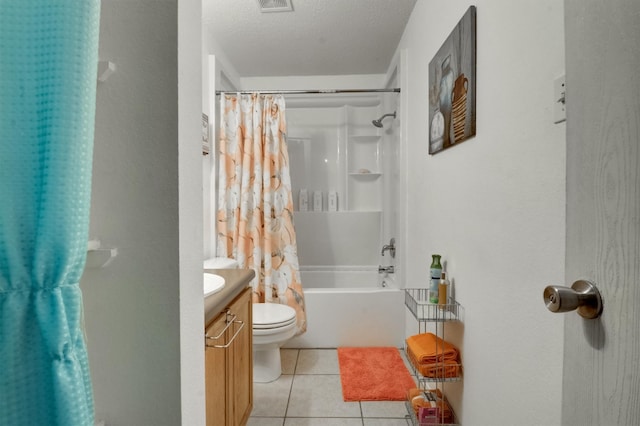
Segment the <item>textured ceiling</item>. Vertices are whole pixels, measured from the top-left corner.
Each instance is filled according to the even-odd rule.
[[[260,13],[258,0],[203,0],[203,20],[209,34],[222,49],[241,77],[262,76],[371,74],[385,73],[400,40],[416,0],[292,0],[294,12],[272,13]]]

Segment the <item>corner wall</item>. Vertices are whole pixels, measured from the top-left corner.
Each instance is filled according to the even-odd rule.
[[[203,90],[202,73],[202,26],[193,24],[202,20],[202,0],[183,0],[177,2],[178,14],[178,44],[177,48],[178,66],[178,142],[179,248],[180,366],[181,425],[196,425],[205,424],[205,351],[203,338],[204,330],[204,305],[202,284],[203,280],[202,269],[204,231],[203,226],[203,190],[200,185],[203,180],[201,139],[202,135]]]
[[[179,129],[178,104],[179,93],[178,52],[178,2],[174,0],[146,0],[128,1],[102,0],[99,55],[101,59],[114,61],[118,69],[106,82],[98,84],[90,230],[90,238],[99,238],[105,246],[117,248],[119,253],[111,264],[101,269],[87,269],[82,279],[88,352],[95,399],[96,420],[104,420],[107,425],[177,425],[182,423],[181,384],[181,343],[186,365],[198,376],[194,360],[202,359],[201,380],[185,387],[187,400],[193,401],[191,419],[204,419],[204,354],[198,355],[188,333],[181,335],[181,327],[192,327],[199,314],[201,328],[204,315],[194,302],[194,291],[201,297],[199,285],[181,292],[180,280],[189,281],[180,258],[198,256],[188,262],[201,268],[201,244],[197,245],[197,221],[183,216],[185,203],[191,200],[195,213],[200,199],[199,171],[195,168],[196,199],[180,190],[179,171],[179,140],[183,127]],[[196,237],[181,235],[180,221],[190,223]],[[187,321],[182,321],[181,309],[192,303]],[[183,251],[187,239],[192,246],[191,253]],[[202,348],[201,329],[195,348]],[[199,117],[195,116],[196,131],[199,127]],[[193,145],[199,149],[197,137]]]
[[[549,283],[563,283],[565,238],[565,124],[553,124],[553,80],[564,73],[564,49],[563,4],[561,0],[477,0],[477,137],[432,156],[428,156],[428,64],[469,6],[468,1],[417,1],[399,48],[407,51],[407,81],[403,82],[402,96],[406,97],[407,143],[406,168],[408,172],[407,257],[406,287],[425,287],[432,252],[442,254],[458,300],[465,308],[464,323],[446,325],[447,339],[461,348],[464,368],[464,382],[447,385],[446,392],[462,424],[469,425],[549,425],[560,424],[563,345],[563,332],[557,317],[547,311],[542,300],[542,291]],[[407,318],[407,334],[414,333],[415,321]]]

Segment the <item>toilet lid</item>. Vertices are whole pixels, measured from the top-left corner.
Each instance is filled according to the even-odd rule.
[[[284,322],[271,324],[253,324],[253,330],[268,330],[281,329],[286,327],[290,325],[295,325],[296,320],[297,319],[293,318],[292,319]]]
[[[294,309],[286,305],[274,303],[254,303],[252,307],[253,319],[253,328],[261,329],[282,327],[296,321],[296,313]]]

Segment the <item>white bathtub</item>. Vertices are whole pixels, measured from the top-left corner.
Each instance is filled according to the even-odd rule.
[[[342,346],[388,346],[401,347],[403,343],[405,313],[403,291],[396,287],[392,279],[381,277],[377,272],[377,267],[355,267],[333,268],[321,267],[307,268],[301,267],[301,280],[303,284],[308,324],[307,332],[290,340],[285,346],[289,348],[334,348]]]

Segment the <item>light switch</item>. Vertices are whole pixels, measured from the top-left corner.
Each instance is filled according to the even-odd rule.
[[[562,75],[554,80],[554,123],[558,124],[566,120],[566,100],[565,79],[565,75]]]

